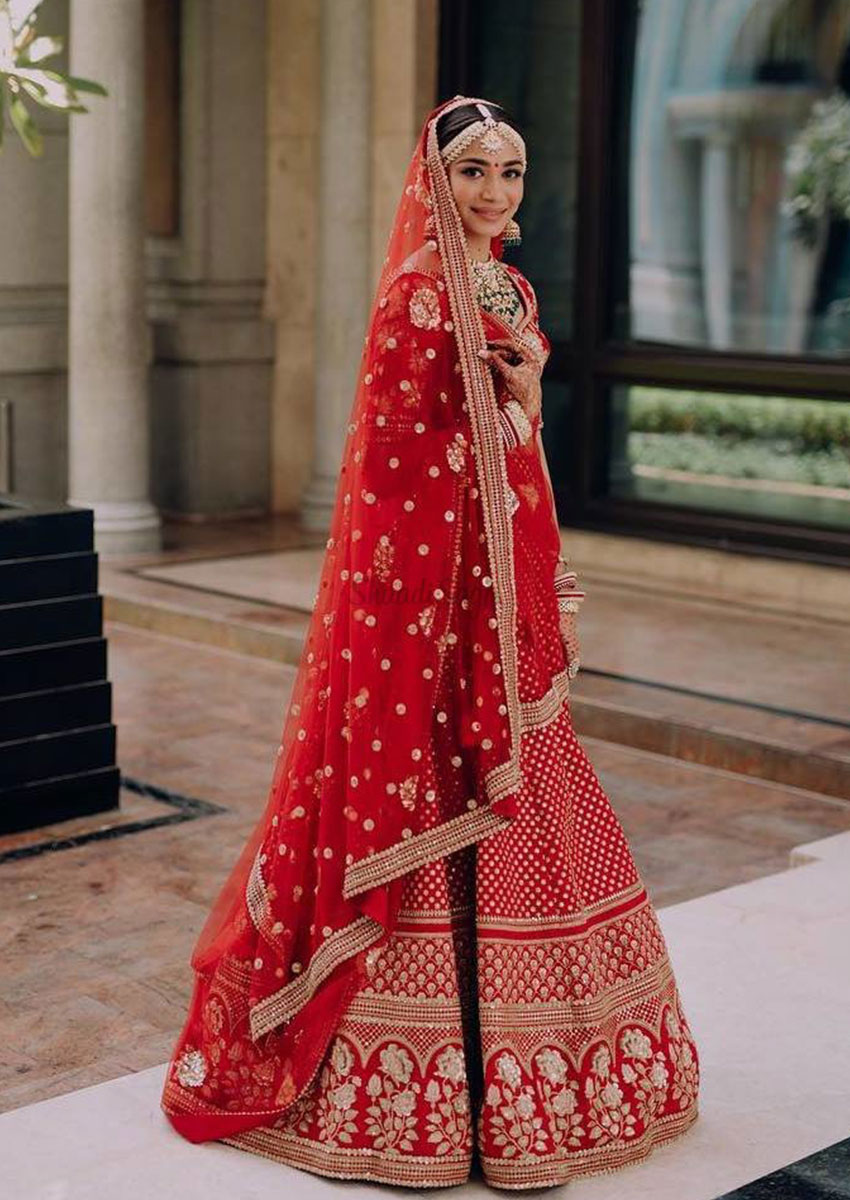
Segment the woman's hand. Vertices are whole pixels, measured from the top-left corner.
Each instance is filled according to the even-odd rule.
[[[505,380],[507,388],[522,406],[530,421],[540,414],[542,403],[542,389],[541,378],[543,365],[529,349],[512,339],[492,339],[489,344],[490,348],[479,350],[481,357],[500,373]],[[511,363],[509,358],[517,358],[519,362]]]

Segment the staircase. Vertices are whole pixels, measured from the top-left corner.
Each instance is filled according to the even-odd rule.
[[[572,690],[571,711],[580,735],[823,795],[844,803],[850,801],[850,707],[842,669],[850,653],[850,626],[831,615],[777,611],[759,603],[756,585],[775,583],[773,562],[766,563],[766,583],[748,560],[726,564],[726,575],[745,574],[755,597],[750,605],[726,595],[714,602],[717,584],[694,596],[667,588],[635,587],[634,572],[621,585],[583,573],[590,596],[581,616],[582,670]],[[324,548],[299,546],[211,556],[211,546],[185,548],[184,557],[141,562],[128,569],[107,565],[102,575],[106,619],[169,636],[297,666],[300,658]],[[784,564],[805,594],[826,597],[840,614],[838,570],[804,564]]]
[[[99,563],[93,548],[93,513],[89,510],[0,493],[0,833],[16,832],[119,807],[120,772],[115,762],[116,731],[111,719],[111,686],[107,679],[107,644],[103,634],[103,606],[97,588]]]

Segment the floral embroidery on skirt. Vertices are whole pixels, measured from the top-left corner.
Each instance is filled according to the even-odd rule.
[[[545,1186],[629,1165],[685,1131],[698,1116],[698,1053],[686,1020],[659,922],[636,869],[623,830],[574,733],[566,704],[553,721],[526,736],[523,753],[529,787],[511,826],[406,875],[399,923],[387,946],[370,961],[369,974],[345,1012],[314,1085],[276,1123],[223,1139],[230,1144],[315,1173],[416,1187],[453,1185],[467,1180],[476,1156],[486,1182],[509,1190]]]

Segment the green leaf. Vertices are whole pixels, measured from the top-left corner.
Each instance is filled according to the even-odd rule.
[[[13,125],[30,154],[34,156],[41,156],[43,152],[43,138],[34,123],[26,107],[20,97],[16,96],[12,100],[9,107],[10,117]]]
[[[66,78],[70,86],[77,92],[86,92],[106,96],[110,95],[108,91],[102,84],[92,80],[69,75]]]
[[[20,69],[15,73],[22,85],[35,100],[44,106],[62,110],[85,111],[80,105],[74,90],[61,75],[55,72],[32,68],[34,69]]]

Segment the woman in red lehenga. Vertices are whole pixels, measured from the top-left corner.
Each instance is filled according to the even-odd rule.
[[[618,820],[572,729],[567,689],[578,668],[575,618],[582,594],[564,560],[540,431],[540,375],[549,350],[529,281],[500,259],[523,189],[525,142],[501,108],[460,96],[429,114],[409,166],[369,324],[318,591],[265,811],[210,914],[193,952],[196,990],[169,1068],[161,1104],[175,1128],[190,1141],[218,1140],[318,1174],[419,1187],[460,1184],[469,1179],[475,1155],[487,1183],[510,1190],[546,1186],[632,1164],[688,1128],[697,1117],[698,1059],[659,925]]]

